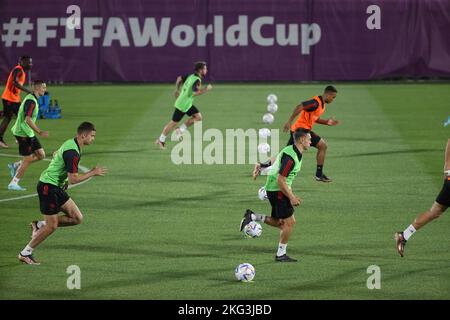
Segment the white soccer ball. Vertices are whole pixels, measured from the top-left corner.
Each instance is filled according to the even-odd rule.
[[[263,201],[268,199],[266,190],[264,186],[262,187],[258,190],[258,195],[259,199]]]
[[[267,110],[271,113],[275,113],[278,109],[278,105],[274,103],[270,103],[267,108]]]
[[[255,277],[255,273],[256,273],[255,269],[251,264],[247,263],[243,263],[236,267],[235,272],[236,279],[243,282],[247,282],[251,281]]]
[[[244,233],[247,237],[251,238],[255,238],[260,236],[262,232],[262,227],[258,222],[252,221],[251,222],[247,224],[244,228]]]
[[[269,124],[273,123],[274,119],[274,117],[271,113],[267,113],[263,115],[263,122],[267,124]]]
[[[267,102],[270,103],[276,103],[277,101],[277,96],[274,94],[269,94],[267,97]]]
[[[262,154],[266,154],[266,153],[270,152],[270,145],[267,143],[260,143],[258,146],[258,152]]]
[[[266,138],[271,136],[271,132],[270,129],[266,128],[261,128],[260,130],[259,128],[258,134],[259,132],[259,137],[262,138]]]

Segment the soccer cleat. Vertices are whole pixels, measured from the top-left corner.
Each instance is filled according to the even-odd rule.
[[[26,264],[33,265],[40,265],[40,263],[35,260],[32,254],[28,255],[25,256],[20,253],[19,252],[18,258],[20,261]]]
[[[394,238],[396,241],[397,250],[400,256],[403,257],[404,257],[404,251],[407,240],[406,241],[403,235],[403,232],[396,232],[394,236]]]
[[[275,259],[275,261],[280,262],[295,262],[299,261],[290,257],[286,254],[285,254],[281,256],[276,256]]]
[[[8,164],[8,169],[9,167],[10,174],[12,178],[15,176],[17,169],[17,167],[13,164],[15,163],[10,163],[12,164]]]
[[[5,148],[9,148],[8,144],[2,139],[4,138],[1,138],[0,141],[0,147]]]
[[[261,170],[261,163],[259,162],[257,162],[254,167],[254,169],[252,175],[252,176],[254,180],[256,179],[259,174],[260,176]]]
[[[20,186],[19,185],[14,183],[10,183],[8,186],[8,190],[22,191],[26,191],[26,188],[24,188]]]
[[[319,177],[320,176],[315,176],[315,180],[319,182],[326,182],[324,183],[332,182],[332,179],[328,178],[325,174],[323,174]]]
[[[32,234],[31,238],[34,238],[38,232],[40,228],[39,228],[37,224],[39,222],[37,221],[32,221],[30,224],[30,226],[32,230]]]
[[[176,137],[178,141],[182,141],[183,140],[183,136],[182,136],[183,134],[180,128],[176,128],[175,133],[176,133]]]
[[[155,144],[159,145],[160,149],[165,149],[165,142],[163,142],[158,139],[155,141]]]
[[[240,231],[242,232],[245,226],[248,224],[252,221],[251,215],[253,212],[251,210],[247,209],[242,220],[241,219],[240,227]]]

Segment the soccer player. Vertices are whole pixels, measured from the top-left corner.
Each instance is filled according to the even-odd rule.
[[[201,88],[201,84],[202,80],[206,75],[208,71],[206,62],[201,61],[195,63],[195,73],[183,77],[178,76],[176,83],[175,97],[177,98],[175,102],[175,110],[173,114],[172,119],[164,128],[159,138],[155,142],[155,144],[159,145],[161,149],[165,149],[165,144],[166,138],[169,134],[178,124],[185,114],[191,117],[176,130],[177,138],[181,139],[185,130],[195,122],[203,120],[200,112],[193,104],[194,97],[201,95],[212,89],[212,87],[209,83],[205,88]]]
[[[396,242],[397,250],[400,256],[403,257],[406,243],[414,233],[431,221],[441,216],[443,212],[445,212],[450,205],[450,138],[448,140],[445,152],[444,173],[444,183],[442,188],[440,192],[435,201],[429,210],[419,215],[412,224],[411,224],[402,232],[396,232],[394,236]]]
[[[293,134],[294,143],[285,147],[277,156],[275,161],[268,175],[265,187],[272,209],[271,216],[256,213],[248,209],[246,211],[240,225],[240,231],[242,231],[246,225],[252,221],[262,221],[269,225],[280,229],[280,239],[275,261],[282,262],[296,262],[297,260],[292,258],[287,255],[287,245],[295,223],[294,211],[294,207],[300,205],[301,199],[294,194],[291,188],[293,182],[302,165],[302,155],[311,146],[311,135],[308,130],[302,129],[297,129]]]
[[[24,157],[22,160],[8,165],[12,179],[8,186],[9,190],[23,191],[27,189],[21,187],[18,183],[25,173],[30,164],[45,158],[45,152],[36,136],[36,133],[42,137],[48,137],[48,131],[43,131],[36,125],[39,109],[38,98],[46,93],[46,83],[40,80],[38,80],[33,83],[33,93],[27,95],[24,99],[20,106],[15,124],[11,129],[18,142],[19,148],[19,154]]]
[[[33,250],[52,234],[59,227],[64,227],[77,225],[82,222],[83,216],[79,208],[66,192],[68,184],[76,184],[86,180],[94,176],[104,176],[107,172],[105,168],[101,167],[95,167],[88,172],[83,174],[78,173],[78,166],[80,159],[82,149],[85,145],[89,145],[95,140],[96,130],[93,124],[88,122],[83,122],[78,127],[76,137],[65,141],[59,149],[55,152],[52,160],[47,169],[42,172],[37,187],[40,204],[40,210],[43,215],[44,220],[31,222],[32,232],[32,239],[18,255],[18,259],[26,264],[37,265],[39,264],[33,256]],[[57,215],[61,210],[65,215]]]
[[[299,128],[308,130],[311,134],[312,146],[318,149],[316,158],[317,160],[317,167],[315,176],[315,180],[321,182],[331,182],[332,180],[323,173],[323,169],[327,147],[325,140],[311,130],[315,123],[331,126],[336,126],[340,122],[332,118],[326,119],[321,119],[320,116],[325,112],[326,104],[331,104],[336,97],[337,93],[335,86],[327,86],[321,96],[317,96],[296,106],[291,116],[284,126],[284,132],[290,131],[290,138],[287,145],[293,144],[293,132]],[[260,174],[262,168],[266,168],[270,166],[275,159],[271,159],[265,163],[256,163],[252,174],[254,179]],[[292,125],[292,121],[298,116],[297,120]]]
[[[32,58],[28,56],[22,56],[19,61],[19,64],[13,68],[8,77],[6,85],[2,95],[3,109],[3,119],[0,125],[0,147],[7,148],[10,146],[4,141],[3,137],[9,124],[12,119],[13,115],[17,116],[21,101],[20,94],[22,90],[26,92],[31,94],[32,91],[23,86],[26,80],[26,72],[32,68]]]

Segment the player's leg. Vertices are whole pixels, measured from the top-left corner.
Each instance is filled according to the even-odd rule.
[[[396,232],[394,236],[396,242],[397,250],[401,257],[405,256],[404,255],[404,248],[406,243],[415,232],[433,220],[439,218],[447,209],[450,205],[450,177],[447,177],[440,192],[432,206],[429,210],[420,214],[411,225],[410,225],[402,232]]]
[[[20,187],[18,183],[23,177],[28,167],[34,162],[41,160],[45,158],[45,152],[36,137],[32,138],[19,139],[19,150],[20,154],[24,156],[16,172],[9,185],[8,184],[8,189],[13,190],[25,190],[24,188]]]
[[[183,117],[185,113],[176,108],[172,116],[172,120],[167,123],[162,132],[160,136],[154,143],[159,145],[161,149],[165,149],[165,145],[166,139],[170,132],[177,126],[179,122]]]
[[[296,222],[294,215],[292,214],[291,216],[285,219],[280,219],[280,239],[277,254],[275,260],[281,262],[296,262],[297,260],[290,258],[287,254],[287,246],[295,224]]]
[[[73,200],[69,198],[61,207],[61,211],[62,211],[66,214],[59,216],[58,222],[60,227],[72,226],[76,225],[81,224],[83,220],[83,216],[80,210],[76,204]]]
[[[13,117],[14,113],[15,106],[16,104],[12,102],[2,99],[3,105],[3,118],[1,123],[0,124],[0,147],[7,148],[9,147],[7,143],[6,143],[3,138],[5,131],[6,133],[7,128]]]
[[[323,168],[325,160],[325,158],[328,146],[325,140],[316,134],[312,131],[311,132],[311,146],[312,146],[318,149],[316,157],[317,163],[317,165],[315,177],[316,181],[327,182],[331,182],[332,180],[326,176],[323,172]]]
[[[176,129],[178,139],[182,139],[183,134],[187,129],[189,127],[195,122],[202,121],[202,116],[199,110],[193,105],[186,113],[189,117],[189,119],[183,123],[180,127]]]
[[[18,255],[18,259],[24,263],[29,264],[39,264],[33,256],[33,251],[58,228],[58,214],[53,214],[51,215],[44,215],[45,224],[44,224],[32,239]]]

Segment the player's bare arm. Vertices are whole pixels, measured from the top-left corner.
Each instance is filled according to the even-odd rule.
[[[316,120],[316,123],[323,124],[321,125],[335,126],[339,124],[341,122],[337,120],[336,120],[332,117],[328,119],[322,119],[320,118]]]
[[[284,133],[285,132],[289,131],[293,120],[298,116],[303,109],[303,104],[299,104],[301,105],[297,105],[294,110],[288,121],[286,122],[283,128]]]
[[[284,195],[289,198],[290,201],[292,206],[296,206],[300,205],[301,201],[301,199],[293,194],[292,190],[288,187],[286,180],[286,177],[283,176],[279,174],[277,178],[277,183]]]
[[[176,80],[176,89],[174,93],[174,94],[176,98],[179,96],[180,87],[182,86],[183,82],[183,80],[181,76],[178,76]]]
[[[47,137],[49,136],[49,132],[47,131],[43,131],[39,128],[36,125],[32,120],[31,117],[27,116],[26,119],[27,124],[32,128],[35,133],[43,137]]]
[[[450,177],[450,140],[449,138],[446,146],[445,155],[444,171],[448,177],[449,175]]]
[[[211,90],[213,85],[209,84],[204,88],[202,88],[198,90],[199,91],[193,93],[193,96],[198,96],[203,94]]]
[[[108,170],[104,167],[97,166],[92,169],[86,173],[81,174],[79,173],[68,173],[68,179],[70,184],[77,184],[82,182],[94,176],[102,176],[106,175],[107,171]]]
[[[32,94],[33,92],[33,91],[21,85],[18,81],[19,73],[17,73],[16,77],[14,77],[13,81],[13,85],[17,88],[24,91],[25,92]]]

